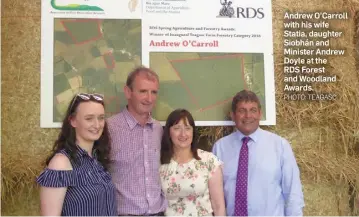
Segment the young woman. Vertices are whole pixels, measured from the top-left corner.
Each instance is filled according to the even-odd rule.
[[[197,149],[197,141],[194,121],[192,116],[187,110],[179,109],[172,112],[167,119],[162,139],[161,150],[161,161],[160,174],[163,191],[168,201],[168,207],[164,215],[175,216],[181,215],[186,216],[206,216],[211,215],[222,216],[226,215],[223,188],[223,183],[221,163],[212,153]]]
[[[112,216],[117,215],[117,204],[115,196],[115,189],[108,171],[110,146],[107,128],[105,120],[105,115],[103,97],[97,94],[92,94],[80,93],[73,98],[67,110],[66,115],[63,121],[61,131],[55,143],[52,153],[46,162],[47,167],[36,180],[40,184],[41,215],[50,216]]]

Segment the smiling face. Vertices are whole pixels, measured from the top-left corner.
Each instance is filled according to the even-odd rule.
[[[259,124],[261,117],[261,111],[257,103],[256,102],[248,101],[242,101],[237,103],[235,111],[231,113],[232,120],[235,122],[236,126],[237,129],[245,135],[249,135],[256,131],[259,126]]]
[[[173,148],[178,150],[179,149],[190,149],[193,139],[193,128],[189,123],[189,122],[186,117],[185,119],[181,119],[178,123],[170,127],[170,137],[173,144]]]
[[[125,94],[128,101],[128,109],[131,114],[136,118],[145,116],[149,114],[152,110],[156,103],[158,90],[159,90],[159,82],[155,79],[150,79],[145,73],[139,73],[135,78],[131,87],[125,86]]]
[[[75,128],[76,135],[76,139],[79,144],[85,144],[92,143],[100,138],[102,134],[105,124],[105,115],[104,106],[100,103],[92,101],[88,101],[84,102],[81,102],[76,109],[75,115],[71,117],[70,121],[71,125]]]

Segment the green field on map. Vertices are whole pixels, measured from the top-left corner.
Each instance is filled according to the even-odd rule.
[[[142,65],[141,20],[137,19],[65,19],[59,18],[54,20],[53,103],[53,122],[61,122],[72,97],[78,92],[99,93],[105,95],[106,111],[108,116],[118,112],[126,105],[123,89],[128,73],[137,66]],[[179,108],[185,108],[191,111],[197,121],[219,121],[228,120],[231,98],[235,93],[245,88],[255,91],[259,95],[264,108],[264,65],[263,54],[245,53],[217,53],[177,52],[153,52],[149,54],[150,66],[160,76],[160,88],[158,102],[152,116],[163,122],[172,110]]]
[[[58,122],[62,120],[65,111],[72,96],[79,92],[101,93],[105,95],[106,109],[107,114],[110,115],[119,111],[123,105],[124,100],[123,88],[128,72],[132,70],[135,66],[141,65],[141,20],[118,19],[54,19],[54,68],[53,97],[54,95],[53,118],[54,122]]]
[[[229,114],[232,98],[235,93],[243,89],[248,89],[252,90],[258,94],[265,111],[264,76],[264,65],[263,54],[243,53],[208,53],[186,52],[150,52],[150,67],[158,73],[161,81],[160,86],[159,98],[154,114],[159,120],[166,120],[167,116],[173,109],[180,108],[186,108],[193,114],[196,121],[218,121],[229,120]],[[265,119],[265,112],[262,118]]]

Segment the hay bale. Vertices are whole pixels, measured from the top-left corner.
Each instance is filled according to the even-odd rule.
[[[38,209],[38,197],[33,196],[38,194],[34,180],[43,167],[42,163],[50,149],[57,133],[59,129],[41,129],[39,125],[40,121],[40,29],[40,13],[31,13],[35,11],[40,12],[40,1],[2,1],[3,13],[1,18],[2,40],[2,75],[1,79],[2,85],[2,162],[1,166],[2,172],[1,182],[2,186],[1,196],[2,214],[32,215],[39,215]]]
[[[40,214],[40,202],[39,191],[36,187],[34,190],[33,188],[29,189],[25,188],[20,188],[19,191],[15,191],[10,199],[7,198],[5,202],[2,201],[2,206],[1,215],[4,216],[24,216],[25,214],[28,216],[39,216]]]
[[[328,183],[304,183],[305,206],[304,211],[304,215],[317,216],[348,216],[352,214],[349,208],[348,203],[349,198],[347,194],[344,193],[348,191],[347,185],[335,185]]]
[[[354,188],[358,190],[359,184],[356,178],[359,170],[359,166],[357,149],[359,145],[359,95],[358,90],[359,82],[356,59],[357,55],[354,37],[359,28],[355,26],[354,12],[359,9],[359,2],[355,0],[315,0],[309,1],[273,0],[273,24],[277,120],[277,126],[265,128],[288,139],[291,143],[301,170],[301,176],[303,180],[306,205],[305,215],[350,215],[348,208],[348,182],[354,183]],[[2,31],[2,117],[2,190],[1,195],[2,215],[39,215],[38,190],[34,182],[35,177],[42,169],[42,162],[48,154],[59,129],[43,129],[39,128],[40,108],[40,13],[41,1],[2,0]],[[337,75],[340,81],[335,84],[327,85],[321,85],[320,90],[336,92],[340,97],[334,103],[322,102],[290,102],[282,100],[283,90],[283,16],[285,11],[349,11],[351,16],[350,21],[334,20],[329,22],[332,28],[345,30],[343,38],[331,40],[332,46],[344,48],[348,51],[345,56],[329,57],[328,73]],[[206,138],[208,149],[215,140],[232,131],[232,127],[200,127],[202,138]]]

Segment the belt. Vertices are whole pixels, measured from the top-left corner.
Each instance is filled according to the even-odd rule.
[[[151,214],[141,215],[134,215],[130,214],[120,215],[118,216],[164,216],[164,212],[160,212],[158,213]]]

